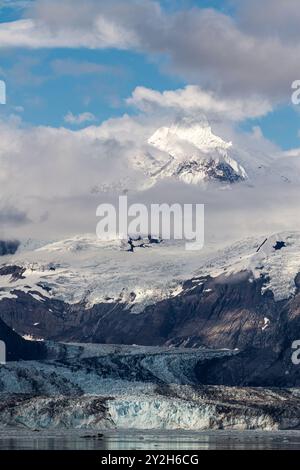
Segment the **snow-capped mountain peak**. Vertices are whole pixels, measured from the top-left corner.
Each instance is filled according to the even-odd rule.
[[[212,130],[207,120],[202,117],[200,121],[186,117],[176,122],[169,127],[163,127],[159,129],[152,135],[148,141],[149,144],[161,150],[169,153],[176,158],[186,158],[186,152],[183,151],[186,146],[194,147],[204,153],[209,153],[217,149],[225,151],[232,146],[231,142],[227,143],[221,138],[213,134]]]
[[[169,178],[180,180],[189,184],[197,184],[205,182],[214,181],[225,183],[232,183],[244,180],[248,177],[243,166],[236,161],[230,154],[232,143],[224,141],[222,138],[213,133],[210,125],[206,119],[202,117],[196,121],[194,118],[185,118],[178,120],[169,127],[160,127],[148,140],[148,151],[140,155],[134,159],[135,165],[151,177],[152,184],[160,179]]]

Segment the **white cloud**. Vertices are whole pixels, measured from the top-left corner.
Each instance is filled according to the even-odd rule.
[[[104,196],[93,191],[106,185],[118,188],[120,179],[125,182],[135,176],[128,164],[128,159],[134,149],[134,141],[122,142],[114,139],[112,134],[105,136],[106,131],[101,131],[101,126],[81,131],[72,131],[65,128],[37,127],[23,126],[20,121],[11,123],[0,123],[0,183],[1,187],[0,212],[5,209],[6,225],[2,224],[0,228],[1,233],[6,230],[7,236],[28,237],[42,237],[47,239],[65,234],[84,231],[93,232],[97,222],[95,211]],[[22,215],[23,224],[16,224],[16,211]],[[117,124],[115,128],[122,126]]]
[[[78,232],[94,232],[96,224],[95,210],[99,203],[110,200],[111,194],[101,192],[102,185],[112,185],[118,194],[123,189],[118,184],[120,180],[130,189],[136,189],[135,182],[142,183],[144,176],[132,168],[129,163],[134,156],[150,150],[145,142],[159,126],[171,124],[172,114],[149,112],[132,117],[125,115],[120,118],[111,119],[98,126],[94,125],[76,131],[60,128],[23,126],[20,120],[6,124],[0,121],[0,180],[1,192],[0,209],[5,215],[7,234],[19,237],[29,236],[46,238],[59,237]],[[247,185],[237,185],[226,191],[196,187],[164,182],[145,192],[130,191],[130,195],[137,202],[194,202],[204,203],[209,206],[206,223],[208,238],[211,233],[220,235],[224,241],[226,237],[230,240],[266,230],[273,231],[294,227],[297,219],[299,185],[280,182],[281,168],[286,172],[284,158],[282,164],[271,169],[278,183],[271,183],[272,179],[256,182],[256,187],[252,188]],[[227,140],[232,140],[237,149],[253,149],[248,153],[258,160],[261,153],[273,156],[280,152],[256,130],[249,134],[235,134],[231,123],[213,130]],[[300,164],[290,165],[287,158],[287,165],[292,176],[294,171],[300,174]],[[278,210],[286,216],[284,221],[278,219]]]
[[[297,0],[286,0],[283,5],[278,0],[271,0],[247,2],[247,6],[240,7],[238,16],[234,18],[212,9],[196,8],[187,8],[174,12],[169,12],[160,7],[159,3],[149,0],[113,0],[109,2],[69,0],[36,0],[24,19],[12,22],[0,24],[0,47],[26,47],[30,48],[57,47],[70,47],[134,49],[152,55],[163,54],[168,60],[169,71],[179,73],[186,81],[191,81],[234,96],[244,96],[248,93],[269,96],[275,101],[289,97],[291,82],[298,78],[298,65],[296,59],[300,54],[300,35],[298,26],[299,10]]]
[[[300,156],[300,148],[296,148],[288,150],[284,152],[283,151],[284,156],[289,157],[294,157],[299,158]]]
[[[69,111],[64,117],[64,121],[69,124],[76,125],[80,125],[88,122],[92,122],[97,120],[97,119],[93,113],[87,112],[81,113],[77,115],[74,115],[73,113]]]
[[[248,96],[244,99],[224,99],[211,92],[206,91],[197,86],[190,85],[182,89],[160,92],[143,87],[137,87],[134,91],[132,95],[126,102],[144,111],[151,110],[154,108],[168,108],[186,113],[203,113],[210,117],[217,116],[225,120],[240,121],[249,118],[254,118],[262,116],[270,112],[272,107],[269,101],[265,99],[253,96]]]
[[[251,0],[251,2],[236,0],[232,0],[236,3],[239,22],[244,30],[248,31],[253,34],[258,34],[263,37],[271,35],[281,37],[284,41],[295,40],[299,40],[299,25],[300,17],[299,0],[284,0],[284,5],[281,0]]]
[[[129,33],[108,20],[99,16],[89,30],[76,29],[67,27],[59,30],[53,30],[46,24],[40,21],[32,19],[23,19],[12,22],[0,24],[0,47],[48,48],[75,48],[84,47],[93,49],[96,48],[130,48],[135,42]]]
[[[36,127],[24,126],[19,118],[6,123],[0,121],[0,170],[1,202],[8,206],[16,207],[23,213],[28,213],[28,220],[39,220],[45,211],[50,211],[56,200],[61,200],[59,213],[73,205],[73,211],[77,210],[75,206],[91,196],[92,189],[107,184],[114,184],[121,180],[132,182],[131,190],[135,188],[135,182],[142,183],[144,176],[133,169],[129,162],[140,153],[149,151],[146,142],[158,127],[170,125],[179,112],[186,114],[205,111],[210,114],[219,113],[223,118],[229,116],[233,106],[229,100],[217,100],[215,95],[207,94],[197,87],[188,87],[182,90],[168,91],[162,93],[141,88],[137,89],[130,100],[131,104],[147,111],[131,117],[127,115],[107,120],[100,125],[91,125],[75,131],[64,128],[56,128],[40,126]],[[268,152],[273,152],[273,147],[263,141],[263,137],[257,131],[254,135],[240,136],[240,143],[255,144],[258,149],[264,148]],[[65,118],[69,124],[83,124],[95,118],[91,113],[73,114],[69,112]],[[230,135],[233,123],[226,119],[228,129],[219,127],[216,131],[226,140],[236,141],[238,135]],[[238,105],[233,115],[235,119],[240,119],[252,113],[251,106],[244,109],[241,102],[233,102]],[[93,200],[88,212],[93,215],[95,201]],[[260,113],[264,111],[263,105],[259,107]]]

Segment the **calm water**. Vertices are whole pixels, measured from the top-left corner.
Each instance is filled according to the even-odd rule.
[[[24,449],[49,450],[128,450],[132,449],[149,450],[187,450],[242,449],[295,449],[300,450],[300,431],[269,432],[245,431],[219,431],[197,432],[175,431],[112,431],[95,432],[87,431],[23,431],[10,429],[0,430],[0,450]]]

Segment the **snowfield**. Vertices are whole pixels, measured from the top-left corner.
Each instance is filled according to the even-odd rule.
[[[122,250],[120,240],[109,242],[98,240],[95,235],[87,235],[47,244],[36,249],[22,249],[14,256],[2,257],[2,263],[24,267],[22,278],[14,278],[10,275],[1,275],[0,280],[0,298],[15,297],[14,290],[19,290],[29,293],[42,302],[44,297],[55,298],[73,304],[81,302],[89,307],[97,303],[118,301],[134,307],[133,312],[141,311],[145,306],[176,294],[180,291],[181,282],[189,275],[192,269],[198,266],[195,255],[190,254],[184,250],[184,244],[175,244],[164,242],[158,245],[153,244],[149,247],[137,248],[134,253]]]
[[[95,235],[78,236],[68,239],[51,243],[23,244],[15,255],[3,256],[0,268],[0,298],[17,298],[17,291],[28,293],[41,302],[48,298],[60,299],[70,304],[81,303],[83,307],[88,308],[97,303],[122,303],[131,308],[131,313],[139,313],[148,305],[154,304],[161,300],[179,295],[182,291],[184,281],[192,278],[195,285],[205,276],[215,277],[250,271],[255,279],[264,278],[263,291],[272,290],[276,300],[287,299],[295,293],[295,279],[300,270],[300,232],[286,232],[273,235],[247,239],[215,252],[211,252],[207,249],[199,252],[186,252],[184,243],[167,241],[139,248],[135,248],[133,252],[124,251],[124,246],[117,240],[109,242],[98,240]],[[6,267],[18,267],[18,269],[7,271]]]
[[[244,271],[248,271],[252,273],[254,278],[257,279],[262,277],[265,281],[263,287],[263,292],[270,290],[274,295],[277,301],[290,298],[296,291],[295,279],[300,270],[300,232],[284,232],[282,233],[274,234],[268,237],[264,236],[260,238],[250,238],[219,251],[216,254],[206,261],[205,265],[199,269],[197,274],[208,274],[214,277],[223,275],[227,276],[234,273],[241,273]]]

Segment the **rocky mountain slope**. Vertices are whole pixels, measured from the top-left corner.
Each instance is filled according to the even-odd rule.
[[[33,341],[26,341],[10,328],[0,319],[0,341],[4,342],[6,349],[6,361],[29,360],[37,359],[41,359],[45,356],[45,352],[44,345]]]
[[[283,233],[267,237],[248,239],[211,255],[190,255],[179,245],[168,243],[138,248],[133,252],[123,251],[114,243],[102,246],[100,241],[80,237],[44,246],[37,249],[22,251],[5,259],[0,271],[1,292],[0,317],[22,336],[62,341],[179,346],[239,349],[239,357],[227,359],[226,367],[216,361],[209,370],[201,371],[206,375],[208,383],[251,385],[294,386],[300,383],[299,368],[292,363],[292,343],[300,338],[299,291],[300,253],[300,233]]]

